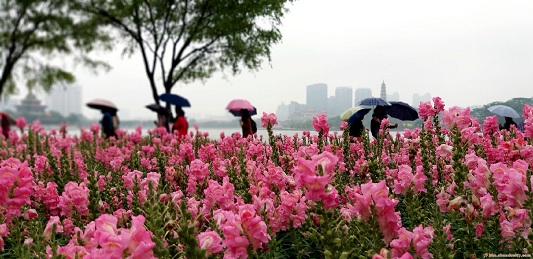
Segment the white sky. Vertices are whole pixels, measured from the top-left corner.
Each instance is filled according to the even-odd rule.
[[[327,83],[329,95],[333,95],[335,87],[344,86],[371,88],[374,96],[379,96],[380,84],[384,79],[389,94],[399,92],[401,100],[411,104],[412,94],[416,93],[442,97],[447,107],[477,105],[519,97],[533,97],[533,67],[533,1],[523,0],[467,0],[436,1],[418,0],[375,0],[371,1],[349,0],[300,0],[289,6],[290,11],[283,20],[282,32],[284,40],[272,48],[272,62],[264,64],[260,71],[253,73],[246,71],[236,76],[217,74],[204,84],[176,85],[172,92],[188,98],[192,106],[186,110],[187,117],[201,119],[210,116],[230,116],[224,107],[233,98],[244,98],[249,100],[257,107],[259,115],[263,112],[275,112],[278,105],[282,102],[288,103],[292,100],[305,104],[305,89],[308,84]],[[110,99],[120,108],[119,116],[153,119],[156,115],[143,107],[153,102],[140,57],[122,58],[118,49],[116,53],[106,54],[106,59],[115,69],[95,76],[77,69],[78,82],[83,88],[83,102],[96,98]],[[84,114],[90,117],[99,117],[99,112],[84,107]]]

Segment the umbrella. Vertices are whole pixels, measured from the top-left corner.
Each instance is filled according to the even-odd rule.
[[[382,106],[390,106],[391,104],[385,100],[381,98],[370,97],[370,98],[363,99],[363,100],[358,103],[358,105],[375,106],[381,105]]]
[[[517,111],[510,107],[505,105],[495,105],[488,108],[489,111],[497,115],[504,116],[504,117],[519,118],[520,116]]]
[[[168,110],[166,110],[166,108],[158,104],[157,104],[153,103],[155,104],[151,104],[144,106],[154,112],[164,114],[168,114]]]
[[[229,110],[230,113],[237,117],[243,116],[242,115],[242,113],[240,109],[238,110]],[[253,108],[254,108],[253,110],[249,112],[249,115],[252,116],[257,114],[257,110],[254,106]]]
[[[387,114],[392,117],[403,121],[413,121],[417,119],[419,117],[416,109],[408,104],[403,102],[396,102],[390,101],[391,106],[386,106],[384,107]]]
[[[102,110],[107,110],[111,109],[114,110],[118,110],[115,105],[115,104],[108,100],[104,99],[93,99],[93,100],[87,103],[86,105],[90,108]]]
[[[356,112],[360,110],[362,108],[367,108],[369,107],[357,106],[356,107],[352,107],[346,110],[340,115],[340,119],[344,121],[344,120],[348,120],[352,114],[353,115]]]
[[[166,94],[161,94],[159,97],[159,99],[163,101],[177,106],[186,107],[191,107],[190,102],[185,98],[181,96],[175,94],[165,93]]]
[[[227,109],[231,111],[234,110],[248,109],[250,112],[254,111],[255,107],[248,101],[243,99],[235,99],[229,102],[226,108]]]
[[[360,106],[358,106],[354,108],[359,108],[349,117],[348,122],[348,124],[351,124],[362,117],[363,116],[367,114],[371,109],[371,108],[364,107]]]

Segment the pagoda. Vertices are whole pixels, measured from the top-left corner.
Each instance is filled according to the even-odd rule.
[[[41,104],[41,101],[31,92],[33,91],[29,91],[29,92],[25,98],[21,100],[20,104],[16,106],[17,113],[25,115],[37,116],[41,116],[45,115],[45,110],[46,106]]]

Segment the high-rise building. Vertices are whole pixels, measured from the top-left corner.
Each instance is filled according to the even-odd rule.
[[[387,99],[386,86],[383,80],[383,84],[382,82],[381,87],[380,98],[386,101]]]
[[[289,117],[289,106],[285,104],[283,102],[279,105],[278,106],[276,112],[276,116],[279,121],[284,121],[288,119]]]
[[[335,90],[335,97],[334,114],[337,115],[341,114],[344,111],[353,106],[353,91],[351,87],[337,87]]]
[[[372,92],[370,88],[357,88],[355,91],[354,105],[357,105],[364,99],[372,97]]]
[[[82,114],[82,88],[77,85],[63,86],[55,85],[50,93],[45,96],[45,103],[50,111],[55,111],[66,117],[72,114]]]
[[[318,83],[318,84],[309,85],[307,86],[306,97],[306,105],[307,109],[314,110],[318,112],[326,112],[327,110],[327,103],[328,99],[327,92],[327,84],[322,83]]]
[[[426,102],[431,101],[431,95],[429,93],[423,94],[425,95],[420,95],[416,93],[414,94],[413,95],[413,104],[412,102],[413,107],[418,108],[420,104],[420,102]]]

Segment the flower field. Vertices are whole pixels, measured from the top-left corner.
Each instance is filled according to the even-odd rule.
[[[523,115],[526,119],[524,132],[499,130],[496,115],[479,122],[471,116],[468,109],[453,107],[446,109],[439,97],[421,104],[419,112],[424,127],[406,131],[391,137],[385,127],[389,122],[384,119],[379,137],[371,140],[366,133],[361,141],[349,141],[347,129],[342,135],[331,134],[325,117],[317,116],[313,121],[316,132],[304,132],[291,136],[277,134],[271,129],[276,123],[275,114],[263,114],[262,125],[268,132],[268,139],[241,138],[239,134],[212,140],[198,129],[181,140],[163,129],[153,129],[148,136],[142,136],[140,128],[133,132],[118,131],[118,138],[106,140],[100,136],[99,126],[95,125],[76,136],[69,135],[64,128],[47,132],[37,122],[26,126],[23,119],[16,121],[21,132],[11,132],[8,139],[0,138],[0,258],[482,258],[492,254],[507,254],[528,257],[533,253],[531,222],[533,215],[533,106],[525,105]]]

